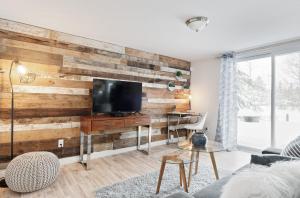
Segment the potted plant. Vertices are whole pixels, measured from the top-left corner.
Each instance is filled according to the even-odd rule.
[[[176,79],[178,80],[182,79],[182,75],[183,75],[181,71],[176,71]]]
[[[191,86],[187,83],[186,82],[183,86],[184,89],[189,89],[190,87]]]
[[[174,91],[175,89],[175,83],[173,82],[169,82],[168,85],[168,90],[170,91]]]

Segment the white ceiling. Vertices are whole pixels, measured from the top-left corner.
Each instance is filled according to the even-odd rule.
[[[196,60],[214,56],[227,51],[238,50],[273,42],[300,37],[300,0],[41,0],[1,0],[0,13],[0,18],[9,19],[86,37],[134,48],[190,60]],[[206,29],[199,33],[193,32],[184,25],[187,18],[202,15],[209,17],[210,23]]]

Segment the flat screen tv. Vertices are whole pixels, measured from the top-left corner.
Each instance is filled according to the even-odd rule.
[[[137,82],[117,81],[111,80],[93,79],[93,113],[108,113],[112,114],[133,113],[141,111],[142,93],[142,84]]]

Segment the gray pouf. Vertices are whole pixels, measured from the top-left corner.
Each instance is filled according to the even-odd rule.
[[[8,186],[12,191],[19,192],[32,192],[46,187],[53,183],[56,179],[58,175],[59,169],[59,161],[56,155],[52,153],[48,152],[30,152],[18,156],[11,161],[8,165],[5,174],[5,181]]]

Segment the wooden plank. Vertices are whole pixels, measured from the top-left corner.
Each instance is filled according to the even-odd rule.
[[[141,68],[154,70],[155,71],[160,71],[160,69],[161,67],[157,65],[145,63],[136,61],[132,61],[130,60],[125,63],[129,66],[131,66]]]
[[[167,84],[170,80],[164,80],[155,78],[151,78],[136,76],[129,75],[127,74],[111,73],[95,71],[90,71],[92,70],[74,68],[62,67],[60,72],[69,75],[82,75],[94,77],[91,79],[113,79],[126,81],[141,82],[143,83],[143,86],[161,88],[167,88]],[[176,81],[175,83],[176,85],[176,89],[183,89],[184,82],[180,82]]]
[[[62,78],[62,79],[58,77],[52,76],[52,78],[45,78],[37,77],[34,81],[30,83],[30,86],[35,87],[35,86],[40,87],[45,87],[50,88],[48,87],[61,88],[75,88],[75,90],[80,89],[81,92],[84,91],[83,93],[87,91],[92,89],[93,85],[92,82],[87,81],[83,81],[69,80]],[[9,92],[10,91],[10,87],[9,83],[8,78],[5,77],[3,80],[4,82],[1,86],[3,90],[1,91],[5,92]],[[24,83],[20,82],[20,80],[18,76],[14,76],[12,79],[14,86],[19,85],[23,85],[24,87]],[[87,94],[82,94],[85,95]]]
[[[31,141],[44,140],[56,138],[62,138],[79,137],[79,132],[80,134],[79,128],[65,128],[63,129],[56,129],[54,130],[50,129],[42,130],[16,131],[14,134],[14,142]],[[10,132],[1,132],[0,135],[0,143],[9,143],[10,141]]]
[[[94,62],[89,64],[86,63],[87,61],[84,63],[80,63],[74,59],[75,58],[65,56],[63,62],[63,67],[75,68],[76,69],[81,69],[100,72],[107,73],[123,75],[134,76],[146,78],[162,79],[163,80],[174,81],[177,79],[174,77],[162,75],[161,74],[161,73],[157,74],[158,72],[150,70],[143,69],[132,67],[120,65],[111,66],[106,64],[108,66],[104,67],[103,67],[102,63],[97,62],[99,63]],[[184,79],[177,80],[181,82],[185,82],[188,80]],[[116,68],[117,69],[112,69],[112,67]]]
[[[90,96],[67,95],[49,94],[35,94],[21,93],[17,93],[14,95],[15,101],[15,109],[27,109],[42,108],[40,109],[63,108],[65,109],[70,108],[91,108],[92,104],[92,100]],[[6,108],[10,108],[10,99],[11,95],[9,94],[3,93],[2,96],[2,102],[0,107],[5,109]]]
[[[190,92],[189,90],[176,90],[172,92],[166,89],[162,90],[162,89],[153,88],[143,87],[143,97],[148,98],[157,98],[174,99],[188,99]]]
[[[38,77],[40,73],[55,74],[57,74],[60,70],[61,66],[57,65],[54,65],[43,63],[42,64],[30,62],[25,61],[21,61],[21,64],[25,66],[27,71],[30,72],[36,73]],[[10,66],[12,62],[12,60],[4,59],[0,59],[0,66],[4,71],[5,72],[4,74],[8,79],[9,69],[10,71]],[[14,67],[13,70],[13,76],[15,76],[19,77],[16,70],[16,67]]]
[[[65,43],[54,40],[47,39],[39,37],[32,36],[24,34],[2,30],[0,28],[0,38],[3,38],[1,43],[6,46],[28,49],[41,51],[49,53],[52,53],[64,55],[72,55],[80,57],[84,57],[96,55],[98,54],[104,56],[114,58],[122,58],[124,55],[120,53],[112,52],[95,48],[88,47],[79,45],[72,43]]]
[[[17,93],[24,93],[43,94],[54,94],[73,95],[90,95],[90,90],[88,89],[76,88],[72,88],[54,87],[37,86],[19,85],[14,85],[14,92]]]
[[[67,43],[72,43],[80,45],[103,50],[108,51],[124,54],[126,52],[125,51],[124,47],[123,47],[109,43],[99,41],[82,37],[72,35],[55,31],[26,24],[12,21],[4,19],[0,19],[0,29],[29,35],[37,37],[41,37],[47,39],[54,40]]]
[[[50,123],[34,124],[30,123],[22,124],[14,124],[14,130],[15,132],[22,131],[32,131],[41,130],[48,129],[46,130],[55,129],[60,129],[75,128],[79,128],[80,126],[80,122],[65,122],[63,123]],[[10,131],[11,127],[11,125],[10,124],[0,125],[0,132],[6,132]]]
[[[14,124],[16,125],[21,124],[23,125],[28,124],[41,124],[58,123],[76,122],[80,122],[80,117],[78,116],[65,116],[61,117],[51,117],[33,118],[18,118],[14,120]],[[1,119],[0,122],[1,125],[10,124],[10,119]]]
[[[191,63],[187,61],[179,59],[166,56],[160,55],[159,56],[159,61],[166,63],[167,63],[169,67],[177,68],[180,69],[188,71],[190,71],[190,67]]]
[[[140,63],[137,64],[132,66],[127,66],[132,62],[127,62],[127,65],[116,63],[118,64],[113,63],[109,63],[97,60],[86,59],[84,58],[80,58],[72,56],[64,56],[64,62],[71,64],[81,64],[86,65],[93,66],[97,68],[108,68],[118,70],[136,72],[143,74],[151,74],[155,76],[164,76],[173,77],[169,79],[172,80],[176,80],[175,77],[175,72],[160,71],[159,69],[155,67],[154,68],[152,64],[146,66],[143,62],[144,65],[139,65]],[[179,80],[179,81],[186,82],[185,78]],[[189,78],[187,75],[186,78]]]
[[[173,99],[157,98],[148,98],[147,101],[149,103],[157,103],[166,104],[164,103],[179,104],[187,103],[189,102],[188,99]]]
[[[1,53],[0,54],[0,59],[3,59],[16,60],[36,63],[40,63],[52,65],[56,65],[61,66],[63,62],[62,57],[64,56],[56,54],[51,54],[37,51],[24,49],[18,48],[8,47],[3,48],[6,49]]]
[[[67,156],[65,155],[64,154],[66,150],[72,148],[70,149],[78,148],[78,155],[79,153],[79,137],[74,137],[72,138],[68,138],[64,139],[64,147],[62,148],[57,148],[57,145],[59,138],[55,139],[42,140],[36,141],[26,141],[14,142],[14,155],[16,156],[27,152],[38,151],[48,151],[50,152],[57,151],[53,153],[58,154],[57,150],[58,151],[60,151],[58,157],[63,157]],[[10,153],[10,143],[3,143],[5,144],[1,144],[0,155],[4,156]],[[70,154],[75,156],[76,152],[75,152],[74,152]]]
[[[52,41],[47,41],[45,46],[45,41],[42,41],[22,36],[15,36],[15,34],[13,38],[18,40],[4,39],[0,39],[0,46],[6,46],[15,48],[19,48],[29,50],[36,50],[47,53],[52,54],[57,54],[89,59],[94,60],[103,61],[109,63],[121,64],[123,55],[117,53],[109,52],[97,49],[84,47],[71,44],[62,44]],[[7,37],[6,33],[5,35],[0,29],[0,36]],[[21,40],[29,40],[29,42],[24,42]]]
[[[159,61],[159,55],[157,54],[155,54],[139,50],[138,50],[131,48],[125,47],[125,54],[131,56],[143,58],[153,60]]]
[[[111,142],[107,142],[109,143],[101,143],[93,144],[93,152],[98,152],[108,150],[113,150],[113,143]]]

